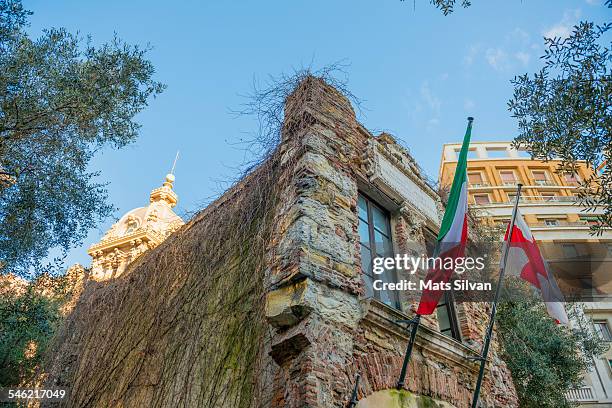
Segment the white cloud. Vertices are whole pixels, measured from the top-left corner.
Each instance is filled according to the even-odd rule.
[[[571,29],[569,25],[559,23],[551,27],[543,33],[544,37],[550,38],[554,38],[558,37],[565,38],[569,37],[571,33]]]
[[[581,13],[581,9],[577,9],[573,10],[567,10],[564,12],[562,20],[558,22],[552,26],[544,30],[543,35],[547,38],[553,38],[557,37],[566,38],[570,36],[573,27],[577,22],[580,17]]]
[[[468,65],[466,66],[472,65],[477,55],[479,54],[481,46],[478,44],[474,44],[469,47],[467,54],[464,57],[463,61],[464,65]]]
[[[496,70],[501,71],[505,70],[508,66],[508,56],[505,51],[498,47],[499,48],[490,48],[486,50],[485,57],[490,66],[492,66]]]
[[[587,3],[591,5],[601,5],[601,0],[586,0]]]
[[[487,64],[495,70],[501,72],[508,72],[519,67],[526,67],[531,61],[534,52],[537,53],[540,47],[534,40],[534,35],[520,27],[516,27],[506,33],[497,44],[491,43],[485,45],[477,44],[470,46],[467,53],[464,57],[464,65],[468,66],[480,60],[484,60]]]
[[[440,115],[441,100],[432,92],[428,82],[426,80],[422,85],[420,90],[420,94],[422,98],[434,115],[436,117]]]
[[[511,41],[512,42],[519,42],[523,44],[527,44],[530,43],[530,36],[526,31],[519,27],[517,27],[506,36],[507,40]]]
[[[523,66],[524,66],[528,65],[531,56],[527,53],[522,51],[520,51],[514,54],[515,58],[521,62]]]
[[[412,122],[422,124],[428,132],[433,132],[440,122],[442,101],[431,88],[429,81],[422,82],[416,95],[409,89],[407,90],[406,99],[405,101],[409,116]]]

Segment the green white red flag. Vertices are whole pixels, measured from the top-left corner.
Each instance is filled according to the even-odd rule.
[[[471,136],[473,118],[468,118],[468,124],[459,157],[447,205],[437,240],[436,250],[434,256],[444,259],[450,258],[455,259],[464,257],[468,231],[467,222],[468,185],[467,170],[467,158]],[[443,294],[444,290],[438,290],[439,284],[448,282],[454,270],[453,268],[446,268],[442,266],[452,264],[443,261],[441,267],[429,269],[424,281],[433,283],[433,288],[423,290],[417,311],[417,315],[430,315],[435,310]]]

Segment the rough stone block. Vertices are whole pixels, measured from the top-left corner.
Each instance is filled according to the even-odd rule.
[[[287,338],[282,341],[271,346],[270,356],[272,357],[277,364],[281,365],[289,359],[293,358],[302,352],[307,347],[312,343],[304,333],[298,333],[293,336]]]
[[[307,295],[309,287],[309,280],[305,279],[301,281],[269,292],[266,298],[266,307],[265,311],[268,322],[273,326],[277,328],[284,328],[292,326],[296,324],[309,314],[312,310],[313,306],[310,299]]]

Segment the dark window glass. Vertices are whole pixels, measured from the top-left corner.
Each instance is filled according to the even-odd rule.
[[[366,222],[360,219],[359,222],[359,232],[360,240],[361,244],[367,247],[368,248],[370,248],[369,228],[369,224]]]
[[[461,340],[458,322],[453,299],[452,292],[444,292],[444,295],[437,307],[437,314],[440,332],[447,336],[457,340]]]
[[[368,218],[367,211],[367,201],[361,196],[360,195],[358,200],[359,214],[359,218],[367,222]]]
[[[373,205],[371,205],[372,214],[373,222],[375,229],[381,233],[387,236],[389,235],[389,221],[386,213],[377,207]]]
[[[364,273],[368,275],[372,275],[372,269],[371,271],[372,264],[371,253],[369,249],[365,246],[361,244],[361,255],[362,269]]]
[[[366,287],[366,296],[375,298],[391,306],[399,309],[399,299],[397,291],[389,291],[373,290],[373,281],[378,280],[385,282],[396,282],[397,278],[396,271],[392,270],[381,274],[373,274],[372,267],[373,258],[378,257],[393,257],[393,248],[391,236],[390,218],[388,212],[364,195],[360,194],[358,200],[359,224],[358,230],[360,237],[360,242],[362,269],[364,274],[364,280]]]

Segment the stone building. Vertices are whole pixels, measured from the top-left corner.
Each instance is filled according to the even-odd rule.
[[[396,321],[413,317],[415,303],[405,295],[372,290],[371,258],[382,254],[423,252],[430,249],[440,223],[441,205],[436,191],[427,183],[413,157],[388,134],[374,136],[357,121],[349,100],[319,78],[305,77],[287,99],[280,145],[264,162],[155,249],[148,252],[116,279],[88,286],[71,317],[67,320],[48,366],[49,385],[71,386],[70,398],[63,406],[240,407],[346,407],[349,401],[357,373],[361,374],[358,408],[469,407],[479,365],[473,359],[479,352],[488,316],[487,305],[473,303],[455,304],[447,299],[438,306],[438,313],[424,319],[418,334],[405,389],[395,390],[408,338],[406,328]],[[518,403],[510,374],[494,341],[481,398],[482,407],[516,407]],[[392,281],[402,277],[386,273],[381,279]]]
[[[172,208],[178,203],[178,196],[173,190],[173,184],[176,177],[172,174],[168,174],[162,186],[151,191],[149,205],[133,209],[121,217],[104,235],[99,242],[89,247],[88,254],[92,257],[91,272],[91,278],[98,280],[110,279],[121,275],[129,264],[147,250],[156,247],[172,233],[184,224],[183,220],[173,212]]]

